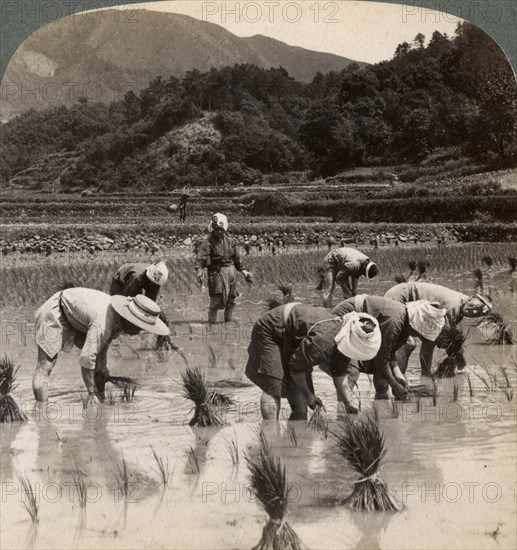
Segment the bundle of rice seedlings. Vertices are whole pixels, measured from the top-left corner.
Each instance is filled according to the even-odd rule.
[[[509,273],[512,274],[516,271],[517,267],[517,259],[514,257],[508,257],[508,261],[510,269]]]
[[[352,420],[348,415],[341,420],[341,432],[334,435],[337,441],[339,454],[347,460],[352,467],[362,478],[355,482],[353,493],[342,502],[354,510],[381,511],[401,511],[401,507],[390,492],[388,487],[379,477],[381,463],[387,451],[384,446],[384,438],[377,420],[372,416],[367,416],[362,419]]]
[[[20,474],[18,475],[23,494],[22,501],[25,508],[30,517],[33,524],[39,522],[39,515],[38,517],[39,507],[37,501],[36,493],[32,486],[31,482],[28,478]]]
[[[410,274],[414,272],[415,271],[417,267],[417,262],[414,260],[412,260],[408,262],[408,266],[410,270]]]
[[[10,394],[14,390],[15,386],[16,374],[18,370],[14,365],[14,363],[5,355],[0,361],[0,423],[17,422],[25,422],[27,418],[23,411],[18,406]]]
[[[466,339],[466,335],[455,325],[447,325],[444,329],[441,336],[443,339],[443,346],[448,356],[438,363],[434,376],[438,378],[447,378],[454,377],[457,373],[465,368],[466,364],[463,345]]]
[[[328,437],[328,424],[325,410],[324,406],[320,405],[316,405],[314,412],[308,423],[309,428],[322,433],[325,439]]]
[[[511,331],[510,326],[498,312],[490,312],[484,319],[481,324],[485,328],[492,329],[493,333],[487,340],[487,343],[499,345],[503,344],[514,345],[514,339]]]
[[[427,397],[432,397],[434,392],[433,388],[430,387],[424,384],[419,385],[408,387],[408,392],[409,396],[413,397],[416,399]]]
[[[138,384],[133,378],[124,376],[112,376],[111,374],[107,376],[106,381],[111,383],[123,389],[125,387],[129,385],[130,386],[138,386]]]
[[[258,457],[254,458],[246,457],[250,473],[250,481],[251,489],[257,498],[263,505],[269,517],[268,521],[264,527],[260,541],[252,550],[301,550],[303,546],[298,536],[285,520],[285,516],[288,502],[289,494],[286,471],[280,460],[272,455],[271,448],[263,437],[261,441]]]
[[[188,425],[195,425],[203,427],[210,426],[222,426],[224,423],[217,413],[216,408],[224,407],[232,403],[228,397],[209,388],[204,375],[198,367],[188,367],[185,372],[181,374],[183,390],[182,396],[194,402],[195,406],[194,416]]]

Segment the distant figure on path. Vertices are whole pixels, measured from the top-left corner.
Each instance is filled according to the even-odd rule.
[[[185,186],[182,191],[180,198],[179,205],[179,213],[180,223],[183,224],[186,222],[187,212],[187,208],[188,200],[194,196],[194,195],[190,190],[188,186]]]
[[[323,264],[324,273],[322,286],[323,300],[324,307],[330,308],[332,305],[332,296],[336,283],[340,285],[345,299],[356,295],[359,277],[364,276],[370,279],[374,277],[378,274],[378,266],[373,262],[364,254],[355,249],[346,247],[342,247],[331,251],[325,257]]]

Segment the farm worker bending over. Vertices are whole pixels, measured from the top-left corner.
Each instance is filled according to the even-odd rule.
[[[227,217],[217,212],[213,217],[208,226],[209,236],[200,246],[195,261],[196,276],[201,287],[203,283],[203,269],[207,267],[208,277],[208,289],[210,298],[209,315],[209,324],[217,323],[217,311],[223,309],[225,322],[231,322],[233,318],[233,312],[235,305],[235,301],[239,294],[237,287],[237,270],[243,274],[247,282],[251,283],[253,279],[252,274],[243,267],[238,247],[234,239],[227,235],[228,225]]]
[[[120,295],[132,297],[142,294],[156,302],[159,292],[168,279],[168,269],[165,262],[161,261],[152,264],[140,263],[122,265],[115,274],[112,280],[110,291],[110,295]],[[169,327],[169,322],[165,313],[161,310],[160,319]],[[169,339],[168,344],[171,349],[182,349]]]
[[[378,272],[378,267],[364,254],[355,249],[346,247],[342,247],[331,251],[325,256],[323,266],[324,271],[322,285],[323,303],[324,307],[330,308],[332,305],[332,296],[336,283],[340,285],[345,299],[356,295],[359,277],[364,276],[370,279],[376,276]]]
[[[287,398],[292,411],[291,420],[307,419],[307,406],[313,408],[322,402],[315,396],[312,380],[313,367],[325,364],[327,373],[331,375],[340,400],[344,402],[351,412],[358,412],[351,404],[352,395],[346,377],[349,359],[369,359],[375,357],[381,344],[381,336],[377,320],[366,314],[353,313],[342,318],[329,314],[328,309],[294,303],[290,303],[275,308],[266,313],[256,322],[252,331],[245,374],[255,384],[262,389],[261,410],[263,418],[267,420],[277,420],[280,412],[281,398]]]
[[[112,296],[97,290],[85,288],[70,288],[52,295],[36,312],[36,342],[38,346],[38,357],[36,370],[33,379],[33,390],[37,401],[45,403],[48,399],[48,380],[60,351],[70,351],[74,344],[81,349],[79,360],[85,385],[88,391],[90,402],[95,400],[95,395],[101,402],[105,399],[104,392],[105,383],[109,371],[107,365],[107,353],[112,340],[122,333],[134,335],[144,331],[159,335],[169,335],[169,330],[159,318],[160,308],[149,297],[138,295],[133,298],[118,295]]]
[[[422,282],[410,282],[396,285],[387,291],[383,297],[405,304],[419,300],[425,300],[438,303],[447,310],[447,320],[450,325],[458,325],[464,317],[473,318],[481,317],[489,313],[492,309],[491,299],[478,294],[469,296],[440,285]],[[420,354],[421,373],[428,375],[432,373],[432,360],[435,346],[441,347],[440,338],[435,343],[422,338]],[[405,374],[408,365],[409,357],[416,347],[416,340],[411,336],[404,346],[397,351],[397,361],[401,371]]]
[[[111,295],[120,295],[133,297],[139,294],[143,294],[154,301],[157,299],[160,289],[164,285],[168,278],[168,270],[166,264],[162,261],[150,265],[146,263],[125,264],[120,267],[114,275],[111,283],[110,292]]]
[[[407,396],[407,382],[397,362],[396,351],[404,345],[409,337],[413,335],[434,342],[445,325],[446,309],[441,309],[438,305],[422,300],[416,301],[405,305],[383,297],[364,295],[359,295],[339,303],[332,311],[335,315],[344,315],[353,311],[367,313],[377,319],[382,337],[382,343],[377,354],[372,360],[364,361],[351,371],[351,377],[357,378],[360,372],[372,374],[376,393],[375,399],[388,399],[388,386],[390,386],[395,397],[404,400]]]

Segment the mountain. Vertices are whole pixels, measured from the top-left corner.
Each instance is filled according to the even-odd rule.
[[[128,89],[141,90],[153,78],[160,75],[166,78],[171,75],[180,76],[192,69],[207,71],[212,67],[248,63],[265,68],[283,66],[292,77],[303,82],[310,81],[317,71],[341,70],[354,61],[336,55],[311,51],[258,35],[248,38],[241,38],[215,24],[202,21],[184,15],[140,10],[134,22],[123,21],[120,11],[108,9],[85,15],[64,18],[40,28],[22,43],[10,61],[3,78],[7,91],[0,106],[0,116],[4,121],[30,108],[42,109],[75,102],[82,96],[92,101],[110,102],[122,98]]]

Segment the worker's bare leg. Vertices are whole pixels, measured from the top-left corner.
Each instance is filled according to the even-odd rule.
[[[52,359],[40,348],[38,346],[38,353],[37,364],[33,379],[33,390],[36,401],[44,403],[48,401],[49,389],[49,376],[57,360],[57,355]]]

